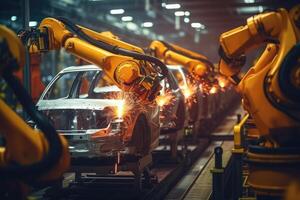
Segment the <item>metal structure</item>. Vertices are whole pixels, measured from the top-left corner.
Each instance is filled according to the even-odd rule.
[[[243,24],[244,20],[253,15],[268,9],[276,9],[280,7],[290,8],[297,3],[297,0],[291,0],[283,1],[277,0],[273,1],[263,0],[250,1],[240,0],[229,0],[225,1],[219,0],[214,1],[206,0],[201,1],[195,0],[182,0],[178,1],[172,0],[167,0],[151,1],[137,0],[112,0],[108,1],[86,0],[60,0],[56,1],[46,0],[30,0],[32,21],[37,22],[47,16],[58,16],[71,17],[85,26],[95,29],[99,31],[110,30],[131,42],[140,46],[148,46],[154,35],[160,35],[157,39],[173,42],[184,47],[188,47],[195,51],[204,52],[212,61],[216,62],[219,58],[216,54],[218,47],[210,44],[216,44],[218,41],[218,35],[232,27]],[[17,30],[22,27],[17,28],[18,19],[15,21],[11,21],[10,13],[14,13],[18,18],[21,7],[21,0],[11,1],[6,0],[2,6],[3,10],[0,10],[0,23],[9,24]],[[136,25],[127,29],[127,23],[120,20],[124,16],[131,16]],[[187,11],[188,13],[178,17],[180,22],[180,29],[175,29],[176,11]],[[125,13],[118,15],[110,15],[110,9],[124,9]],[[180,8],[176,9],[166,9],[163,3],[168,4],[180,4]],[[146,28],[140,27],[143,22],[154,22],[152,27]],[[205,29],[191,27],[191,23],[200,23],[204,25]],[[195,43],[193,39],[197,34],[199,38],[199,43]],[[189,18],[189,23],[184,22],[184,18]],[[128,39],[127,35],[135,35]]]

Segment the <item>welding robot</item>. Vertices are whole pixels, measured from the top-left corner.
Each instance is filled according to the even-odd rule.
[[[77,25],[66,19],[62,18],[57,19],[51,18],[45,18],[37,29],[27,30],[20,33],[21,40],[10,30],[2,25],[0,28],[0,35],[1,41],[0,50],[0,55],[2,66],[0,70],[0,74],[13,90],[24,109],[40,130],[38,131],[31,128],[13,111],[9,107],[4,101],[0,100],[0,114],[1,120],[0,131],[5,140],[6,145],[0,149],[0,162],[1,184],[4,183],[0,190],[2,196],[12,198],[20,198],[11,196],[21,194],[8,186],[3,187],[12,181],[22,184],[21,191],[24,185],[41,185],[41,182],[48,182],[60,178],[63,173],[69,168],[70,158],[68,151],[68,145],[63,136],[59,136],[43,114],[36,110],[34,103],[28,94],[14,74],[19,69],[24,65],[25,56],[23,42],[31,54],[45,52],[52,50],[63,48],[68,52],[96,65],[102,68],[110,79],[115,84],[121,89],[127,91],[131,91],[144,101],[153,101],[161,89],[160,82],[168,73],[166,66],[159,59],[144,54],[143,50],[139,48],[116,39],[112,34],[106,33],[99,33]],[[22,197],[25,198],[27,191],[22,191]]]
[[[25,58],[25,50],[23,45],[20,40],[14,32],[4,26],[0,26],[0,59],[1,63],[0,76],[4,79],[14,92],[17,98],[30,118],[34,120],[41,130],[34,130],[26,124],[22,118],[18,115],[0,98],[0,133],[5,141],[5,146],[0,148],[0,186],[1,184],[0,195],[0,199],[24,199],[29,189],[28,185],[33,186],[40,185],[54,181],[61,178],[62,174],[69,168],[70,158],[68,151],[68,146],[64,137],[58,135],[53,127],[43,115],[37,111],[31,98],[21,84],[14,74],[24,66]]]
[[[150,44],[149,48],[151,54],[160,59],[166,64],[173,65],[180,65],[188,71],[191,76],[189,79],[191,79],[192,84],[197,86],[201,94],[196,97],[193,97],[193,103],[198,102],[198,108],[194,107],[190,108],[190,117],[194,126],[192,133],[195,137],[199,133],[204,134],[204,132],[208,132],[209,126],[214,127],[209,123],[217,123],[217,118],[222,115],[222,111],[221,107],[226,100],[226,96],[225,92],[220,92],[222,90],[224,91],[228,85],[222,85],[222,88],[219,84],[218,78],[222,78],[224,84],[227,80],[227,78],[216,72],[214,64],[210,62],[208,58],[201,54],[187,49],[180,46],[163,41],[155,40]],[[197,114],[194,112],[198,110]],[[199,128],[201,129],[199,132]]]
[[[252,17],[247,20],[247,24],[224,33],[220,37],[220,47],[219,52],[221,59],[219,64],[221,73],[228,77],[236,86],[237,91],[241,94],[243,101],[243,106],[250,115],[256,127],[259,139],[256,144],[253,143],[247,147],[246,158],[249,168],[248,184],[256,191],[257,199],[281,199],[287,186],[294,180],[300,181],[300,42],[300,5],[293,7],[289,12],[284,9],[262,13]],[[245,53],[262,46],[263,44],[267,46],[255,64],[247,70],[245,75],[241,78],[240,73],[246,59]]]
[[[22,40],[28,47],[31,54],[47,52],[48,51],[63,48],[68,52],[88,62],[96,65],[103,69],[112,82],[122,90],[132,92],[137,95],[138,98],[145,101],[153,101],[156,97],[161,89],[160,80],[164,79],[168,73],[166,66],[159,59],[145,54],[142,49],[133,45],[121,41],[109,32],[105,32],[99,33],[81,26],[75,24],[69,20],[61,17],[57,18],[45,18],[40,24],[38,29],[33,29],[28,31],[24,31],[20,33]]]
[[[138,99],[143,103],[148,104],[153,102],[159,94],[161,87],[160,83],[169,73],[165,64],[158,59],[144,53],[143,49],[119,40],[116,36],[109,32],[103,32],[99,33],[81,26],[75,24],[66,18],[59,17],[57,18],[44,18],[37,29],[25,30],[20,33],[23,42],[28,47],[31,54],[42,53],[63,48],[69,53],[85,61],[101,68],[106,75],[110,82],[118,87],[123,91],[132,93],[132,99]],[[143,146],[145,141],[137,140],[138,145]],[[123,121],[119,120],[118,125],[122,126]],[[88,85],[83,82],[83,87]]]
[[[156,40],[151,43],[149,47],[151,53],[156,57],[160,59],[165,63],[171,65],[181,65],[188,70],[195,80],[201,80],[203,83],[212,84],[216,81],[214,78],[214,65],[208,59],[208,58],[198,53],[189,50],[174,44],[168,43],[164,41],[160,41]]]

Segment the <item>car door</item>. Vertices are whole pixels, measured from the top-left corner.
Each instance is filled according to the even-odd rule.
[[[180,101],[184,100],[183,98],[183,94],[182,94],[177,82],[172,73],[169,73],[166,79],[162,80],[161,83],[162,86],[161,95],[164,98],[168,98],[166,97],[171,96],[171,98],[167,103],[162,106],[161,107],[161,119],[162,127],[167,128],[165,127],[169,127],[171,122],[176,118],[176,114],[179,104]]]

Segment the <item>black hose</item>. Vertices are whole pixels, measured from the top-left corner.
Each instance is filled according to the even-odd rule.
[[[297,67],[299,68],[300,48],[300,43],[296,43],[291,49],[285,57],[281,65],[280,69],[278,73],[278,80],[279,86],[282,92],[286,97],[294,102],[296,106],[291,109],[295,109],[299,110],[300,106],[296,102],[300,103],[300,88],[293,84],[292,81],[291,74],[293,74],[293,69],[295,72]]]
[[[218,53],[222,60],[224,60],[230,67],[239,68],[243,67],[244,66],[246,62],[246,58],[245,54],[242,54],[236,57],[230,57],[226,55],[222,46],[220,46],[218,52]]]
[[[152,56],[147,55],[132,51],[108,44],[102,41],[99,41],[92,38],[83,32],[80,27],[79,27],[68,19],[61,17],[57,17],[56,19],[60,21],[64,24],[80,38],[95,46],[115,54],[117,54],[131,57],[138,60],[142,60],[147,61],[154,64],[160,68],[162,76],[161,79],[164,79],[168,74],[168,70],[166,66],[163,62],[156,58]]]
[[[269,88],[271,83],[268,80],[268,76],[265,76],[263,86],[263,90],[266,97],[272,105],[283,113],[288,116],[294,120],[298,122],[300,122],[300,120],[299,115],[289,111],[294,111],[296,110],[297,112],[297,109],[293,108],[292,109],[287,107],[283,104],[279,102],[276,101],[276,99],[273,94],[269,92]],[[268,71],[267,75],[269,73]]]
[[[15,61],[9,63],[2,72],[2,76],[4,79],[14,92],[17,98],[20,102],[24,109],[28,114],[31,118],[31,119],[35,121],[37,125],[43,133],[48,143],[48,151],[41,160],[35,163],[28,165],[24,166],[17,163],[11,163],[4,167],[0,168],[0,174],[1,180],[10,179],[22,179],[28,183],[35,182],[37,177],[39,177],[49,170],[56,164],[57,164],[61,156],[62,150],[62,145],[60,141],[59,137],[56,131],[52,125],[48,121],[47,117],[37,110],[31,98],[25,89],[17,78],[13,74],[13,70],[17,68],[17,62]],[[15,150],[17,152],[17,146]]]

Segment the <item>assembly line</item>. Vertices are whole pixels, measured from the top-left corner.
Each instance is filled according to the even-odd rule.
[[[9,89],[0,95],[0,186],[0,199],[207,199],[219,200],[232,199],[278,199],[291,200],[299,198],[300,190],[300,112],[300,42],[300,3],[290,9],[282,8],[262,12],[248,18],[242,26],[225,30],[219,37],[218,49],[219,63],[212,62],[204,52],[195,51],[186,46],[154,38],[145,48],[129,43],[126,37],[117,35],[112,29],[100,32],[84,26],[74,20],[63,17],[44,17],[35,28],[23,29],[17,33],[4,25],[0,25],[0,75]],[[41,63],[48,53],[54,51],[63,51],[77,59],[77,64],[66,66],[52,77],[47,85],[43,85]],[[24,83],[24,67],[29,59],[33,60],[31,65],[36,74],[32,76],[32,86],[37,91],[30,94]],[[249,51],[258,51],[250,67],[246,59]],[[59,69],[55,62],[52,67]],[[14,100],[9,102],[4,96]]]

